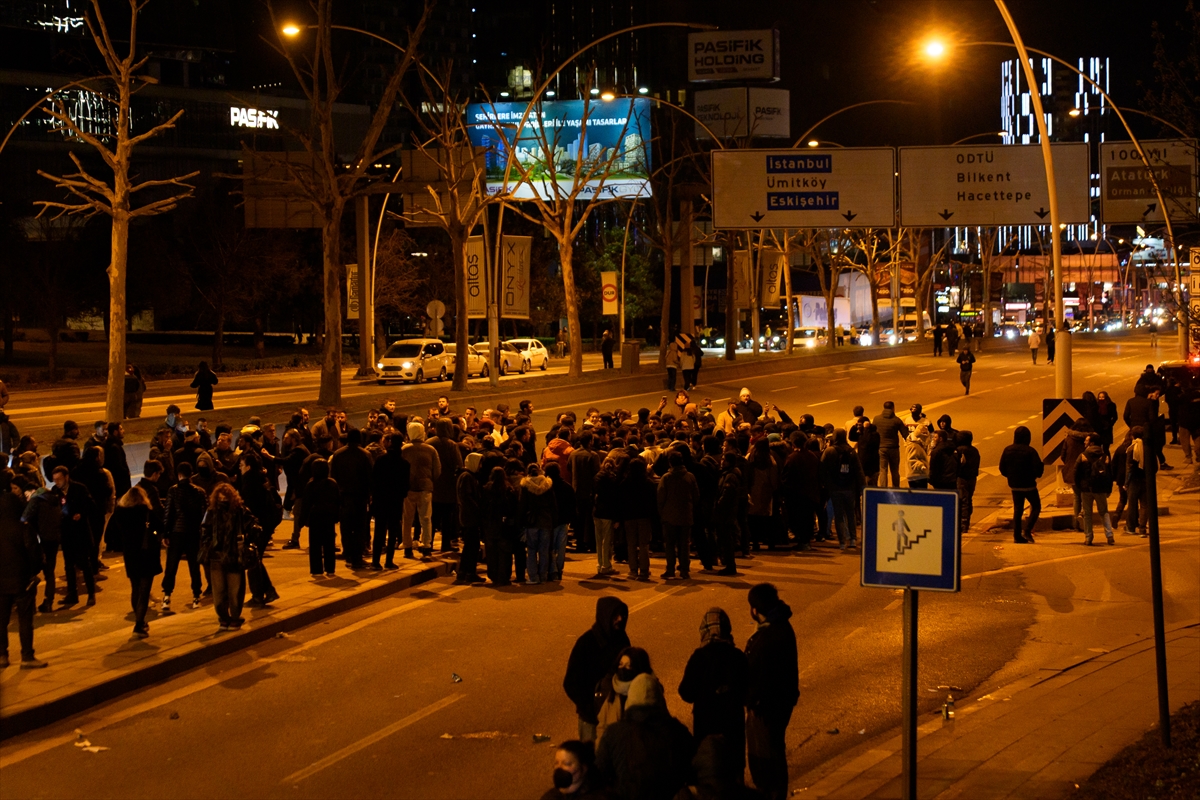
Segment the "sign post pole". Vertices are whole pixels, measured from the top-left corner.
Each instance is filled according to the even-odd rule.
[[[905,587],[903,599],[904,622],[903,627],[902,714],[903,718],[902,749],[902,800],[917,800],[917,715],[918,633],[918,591]]]
[[[1158,699],[1161,735],[1164,747],[1171,748],[1170,719],[1165,641],[1165,624],[1164,615],[1156,476],[1158,469],[1158,460],[1152,440],[1154,434],[1148,429],[1144,443],[1147,516],[1150,551],[1150,562]],[[1154,400],[1150,412],[1150,420],[1158,419],[1158,402]]]

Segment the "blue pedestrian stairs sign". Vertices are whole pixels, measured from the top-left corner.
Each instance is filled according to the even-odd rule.
[[[954,492],[918,490],[866,488],[863,495],[863,527],[862,586],[920,589],[953,592],[959,591],[960,579],[958,494]]]

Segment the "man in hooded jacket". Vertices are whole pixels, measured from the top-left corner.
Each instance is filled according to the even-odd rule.
[[[748,687],[749,666],[746,656],[734,643],[730,618],[724,610],[713,607],[706,612],[700,626],[702,644],[688,660],[679,689],[680,698],[693,705],[693,736],[698,747],[710,735],[724,736],[736,753],[739,774],[745,770],[745,704]]]
[[[597,718],[595,700],[596,686],[601,679],[615,668],[619,653],[631,644],[625,630],[629,614],[627,605],[617,597],[605,596],[597,599],[594,625],[578,638],[569,657],[563,688],[575,706],[579,722],[579,740],[584,741],[595,741]]]
[[[792,712],[799,699],[798,657],[795,633],[790,622],[792,611],[779,597],[773,584],[763,583],[752,586],[748,594],[751,615],[758,627],[747,643],[746,654],[749,670],[746,728],[749,768],[756,788],[774,800],[781,800],[787,795],[788,779],[785,734]]]
[[[695,745],[685,725],[672,717],[667,709],[661,684],[653,674],[647,673],[634,678],[630,687],[622,719],[609,726],[599,744],[596,769],[622,800],[652,800],[675,797],[689,777]]]
[[[1037,482],[1044,472],[1044,464],[1036,449],[1031,446],[1031,432],[1026,426],[1019,426],[1014,431],[1013,444],[1005,448],[999,461],[999,471],[1008,481],[1013,499],[1014,544],[1034,543],[1032,533],[1041,510],[1041,505]],[[1021,521],[1026,501],[1030,506],[1030,514],[1022,534]]]

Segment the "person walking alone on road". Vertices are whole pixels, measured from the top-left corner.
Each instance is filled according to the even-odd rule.
[[[665,355],[665,363],[667,372],[666,389],[671,392],[675,392],[677,380],[677,373],[680,367],[681,361],[680,353],[682,346],[680,341],[680,337],[676,337],[670,342]]]
[[[1045,337],[1045,341],[1047,352],[1047,364],[1051,365],[1055,363],[1056,345],[1056,332],[1054,326],[1049,325]]]
[[[960,369],[960,381],[964,387],[964,394],[969,396],[973,368],[976,358],[969,348],[968,344],[965,339],[960,345],[956,359]]]
[[[1031,432],[1026,426],[1018,426],[1014,432],[1013,444],[1005,448],[999,462],[1000,474],[1008,480],[1013,499],[1014,544],[1034,543],[1033,533],[1041,508],[1041,502],[1036,481],[1044,474],[1044,464],[1036,449],[1031,446]],[[1022,516],[1026,501],[1030,507],[1030,514],[1022,534]]]
[[[619,654],[631,645],[626,630],[629,613],[627,605],[617,597],[604,596],[597,599],[594,622],[590,629],[578,637],[571,651],[562,685],[569,699],[574,703],[578,720],[579,741],[595,742],[598,719],[596,704],[596,689],[601,679],[616,668]]]
[[[1031,354],[1032,363],[1036,365],[1038,350],[1041,344],[1041,337],[1036,328],[1030,332],[1028,339],[1028,344]]]
[[[945,330],[939,322],[934,328],[932,332],[933,344],[933,355],[936,357],[942,355],[943,346],[943,342],[945,335]]]
[[[792,611],[779,597],[775,586],[769,583],[754,585],[748,592],[750,613],[758,628],[747,642],[745,653],[748,665],[748,677],[746,731],[749,767],[755,787],[771,800],[783,800],[788,794],[788,771],[786,747],[786,730],[799,696],[798,656],[795,633],[790,622]]]
[[[213,388],[218,382],[218,378],[209,367],[207,361],[200,361],[197,371],[189,387],[195,389],[197,393],[195,408],[201,411],[208,411],[213,410]]]

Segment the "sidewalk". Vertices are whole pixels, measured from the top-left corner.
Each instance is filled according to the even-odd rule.
[[[82,603],[35,616],[35,644],[37,656],[50,664],[45,670],[20,670],[15,616],[9,627],[9,645],[14,665],[0,672],[0,740],[10,738],[274,637],[450,573],[452,560],[415,561],[398,558],[399,571],[349,572],[339,560],[337,577],[313,580],[309,574],[307,550],[271,550],[265,563],[281,599],[266,608],[245,606],[246,624],[236,632],[220,632],[210,597],[197,610],[190,607],[192,594],[186,564],[181,564],[172,603],[174,614],[160,615],[161,577],[155,580],[148,622],[151,636],[144,640],[133,638],[128,586],[119,555],[107,558],[108,568],[98,586],[97,605],[88,609]]]
[[[1061,669],[1044,669],[958,708],[955,720],[927,719],[918,728],[918,795],[922,798],[972,798],[1019,798],[1029,800],[1061,798],[1158,721],[1153,639],[1145,639]],[[888,799],[901,797],[901,736],[860,746],[834,763],[793,781],[793,796],[834,800],[868,798]],[[1200,621],[1167,632],[1169,690],[1172,713],[1200,696]]]

